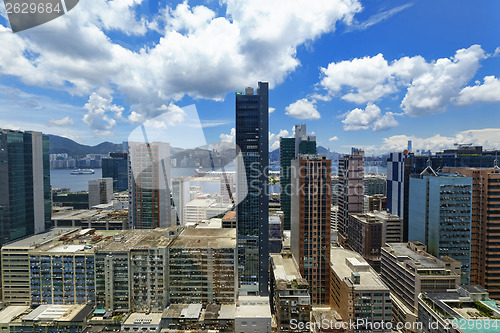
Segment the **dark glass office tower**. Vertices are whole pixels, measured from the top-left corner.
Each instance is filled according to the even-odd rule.
[[[245,88],[245,95],[240,92],[236,93],[236,144],[241,150],[243,162],[237,164],[237,194],[239,203],[237,209],[238,257],[240,294],[258,294],[262,296],[268,295],[268,269],[269,247],[268,216],[268,164],[269,160],[268,135],[268,83],[259,81],[259,86],[255,95],[253,88]]]
[[[116,152],[114,153],[110,153],[110,157],[102,159],[102,178],[113,178],[113,187],[114,191],[126,191],[128,188],[128,175],[127,152]]]
[[[43,232],[51,227],[50,171],[49,166],[49,138],[38,132],[25,132],[0,129],[0,245],[19,238]]]
[[[291,230],[291,218],[290,213],[291,209],[290,205],[291,199],[291,161],[296,158],[300,154],[316,154],[316,136],[311,136],[306,134],[306,124],[296,125],[294,138],[280,138],[280,201],[284,219],[283,228],[285,230]]]

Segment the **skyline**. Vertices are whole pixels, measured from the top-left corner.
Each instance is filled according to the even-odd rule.
[[[500,44],[494,39],[500,23],[494,21],[500,7],[499,2],[487,1],[481,7],[465,1],[430,2],[337,0],[328,2],[314,1],[305,6],[298,2],[287,3],[285,7],[263,1],[239,2],[234,0],[177,2],[161,2],[130,0],[92,3],[82,2],[69,13],[47,24],[16,34],[10,32],[4,6],[0,6],[0,44],[9,46],[0,50],[3,61],[0,65],[0,122],[4,128],[41,131],[71,138],[80,143],[93,145],[102,141],[123,142],[139,123],[166,111],[175,116],[184,115],[182,108],[195,104],[208,141],[231,140],[234,136],[234,94],[247,86],[256,87],[258,81],[268,81],[270,85],[270,147],[273,151],[279,144],[279,136],[291,136],[294,124],[305,123],[318,139],[318,145],[346,154],[352,146],[364,149],[368,155],[406,149],[408,139],[412,140],[414,149],[436,150],[452,147],[454,143],[474,143],[490,148],[500,148],[500,130],[494,123],[500,116],[496,111],[500,102]]]

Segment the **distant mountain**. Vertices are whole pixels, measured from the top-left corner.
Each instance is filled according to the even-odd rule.
[[[122,151],[122,145],[109,142],[104,142],[99,144],[95,146],[83,145],[76,142],[70,139],[54,135],[49,135],[49,148],[50,154],[66,153],[72,157],[77,158],[83,157],[87,154],[106,154],[110,152]]]

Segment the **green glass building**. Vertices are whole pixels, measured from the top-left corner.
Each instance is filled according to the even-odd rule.
[[[317,153],[316,144],[316,140],[315,136],[307,136],[306,131],[306,124],[295,126],[295,138],[280,138],[280,194],[281,210],[283,211],[284,219],[284,230],[291,230],[291,213],[290,215],[291,208],[290,204],[291,200],[291,161],[296,158],[300,154],[308,154],[313,155]]]
[[[50,184],[49,155],[49,138],[38,132],[25,132],[0,129],[0,245],[19,238],[43,232],[51,227],[51,207]]]

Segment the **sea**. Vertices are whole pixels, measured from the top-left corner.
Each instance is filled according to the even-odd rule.
[[[50,170],[52,188],[70,188],[70,192],[87,191],[88,189],[88,181],[98,179],[102,177],[102,169],[96,168],[94,174],[71,175],[72,169],[56,169]],[[201,186],[204,193],[220,193],[220,184],[216,181],[191,181],[191,186]],[[195,172],[195,168],[171,168],[171,176],[172,178],[184,176],[192,176]],[[371,173],[386,174],[386,168],[379,166],[365,166],[365,174]],[[272,185],[272,183],[269,188],[269,193],[279,193],[280,189],[279,184]],[[278,168],[271,168],[272,170],[276,169],[279,170],[279,166]]]

